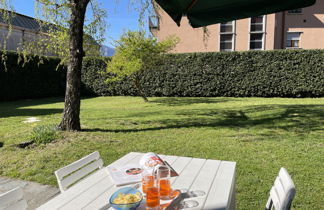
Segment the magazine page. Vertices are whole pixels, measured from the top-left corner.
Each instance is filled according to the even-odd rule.
[[[160,158],[157,154],[151,152],[149,153],[144,154],[140,161],[140,165],[144,170],[148,171],[153,172],[156,166],[157,167],[159,165],[167,165],[171,170],[171,177],[178,176],[178,173],[165,161]]]
[[[122,167],[117,167],[109,166],[107,167],[108,171],[111,176],[112,179],[116,185],[117,186],[125,185],[134,183],[142,181],[141,180],[142,176],[141,174],[143,170],[140,165],[133,164],[129,164]]]
[[[124,166],[119,167],[108,166],[107,169],[114,183],[118,186],[130,184],[138,182],[140,182],[142,178],[142,172],[144,171],[148,172],[153,173],[155,168],[159,165],[167,165],[171,170],[171,177],[178,176],[177,172],[165,161],[160,158],[157,154],[151,152],[149,153],[144,154],[139,163],[140,164],[128,164]]]

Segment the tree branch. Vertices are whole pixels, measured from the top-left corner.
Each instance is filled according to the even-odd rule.
[[[36,0],[37,2],[48,6],[53,6],[57,8],[57,9],[63,7],[69,7],[69,9],[72,5],[71,3],[67,3],[61,4],[54,3],[50,1],[46,0]]]

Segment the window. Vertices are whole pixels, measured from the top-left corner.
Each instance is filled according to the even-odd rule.
[[[152,29],[159,29],[159,20],[158,16],[149,16],[149,28]]]
[[[265,28],[264,24],[265,20],[265,16],[259,16],[251,18],[250,26],[250,30],[249,49],[251,50],[263,50],[264,48],[264,44]]]
[[[302,14],[302,8],[298,8],[300,9],[288,10],[288,14]]]
[[[302,33],[298,32],[288,32],[287,35],[286,48],[291,48],[295,49],[300,48],[300,34]]]
[[[233,21],[229,21],[231,22],[221,23],[220,26],[220,51],[233,51],[234,49],[234,34],[235,22]]]

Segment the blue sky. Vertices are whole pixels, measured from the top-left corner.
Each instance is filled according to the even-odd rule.
[[[130,5],[128,0],[98,0],[107,11],[108,15],[107,20],[107,24],[108,26],[106,32],[106,40],[104,44],[111,47],[113,46],[113,40],[118,39],[124,30],[139,30],[138,13],[135,8],[139,6],[138,4]],[[28,16],[35,17],[34,4],[35,0],[12,0],[12,4],[13,4],[16,12],[23,14]],[[143,21],[147,22],[147,18]],[[148,31],[147,27],[144,28]]]

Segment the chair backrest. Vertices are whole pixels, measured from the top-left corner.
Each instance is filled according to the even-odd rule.
[[[266,205],[266,210],[269,210],[273,208],[273,207],[277,210],[290,210],[292,201],[294,198],[296,192],[294,183],[293,182],[290,176],[285,168],[281,168],[279,172],[279,174],[276,178],[273,186],[270,191],[270,196]]]
[[[101,169],[103,166],[103,162],[98,151],[96,151],[86,156],[81,159],[62,168],[56,171],[55,172],[55,173],[61,193],[65,191],[71,186],[92,173],[98,169]]]
[[[24,197],[22,189],[19,187],[2,194],[0,194],[0,210],[26,210],[27,208],[27,203]]]

